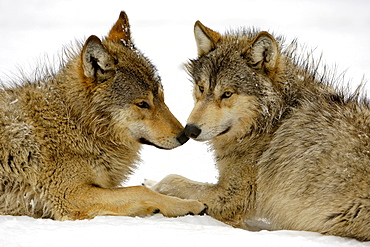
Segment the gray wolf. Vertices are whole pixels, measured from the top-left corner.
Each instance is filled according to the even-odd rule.
[[[118,187],[132,172],[139,157],[138,152],[142,143],[151,145],[164,149],[170,149],[180,146],[188,140],[184,133],[182,126],[165,105],[162,85],[155,68],[147,58],[136,48],[131,39],[129,22],[126,14],[122,11],[119,18],[110,31],[107,37],[102,40],[95,36],[90,36],[83,45],[66,54],[67,59],[58,71],[43,74],[35,81],[23,81],[0,90],[0,214],[15,215],[24,215],[61,220],[89,219],[99,215],[143,216],[160,213],[166,216],[177,216],[202,213],[205,208],[204,204],[194,200],[185,200],[159,194],[143,186],[131,187]]]
[[[194,84],[195,105],[189,117],[185,130],[186,135],[198,141],[207,141],[213,150],[219,173],[218,183],[212,184],[195,182],[178,175],[170,175],[152,187],[156,191],[168,195],[198,200],[208,205],[208,214],[233,226],[253,230],[265,229],[276,230],[301,230],[354,238],[364,241],[370,240],[370,111],[369,102],[362,96],[360,89],[351,94],[339,87],[333,75],[322,76],[318,71],[318,64],[313,63],[305,56],[298,54],[296,40],[287,46],[282,37],[275,37],[269,33],[250,29],[231,31],[223,35],[208,28],[198,21],[195,25],[194,31],[199,56],[186,65]]]

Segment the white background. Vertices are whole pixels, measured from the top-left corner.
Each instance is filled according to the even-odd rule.
[[[75,40],[83,40],[92,34],[102,37],[106,35],[118,17],[120,11],[125,10],[130,19],[132,34],[137,47],[149,57],[159,70],[165,90],[166,104],[184,125],[193,105],[192,85],[182,67],[183,62],[196,57],[196,49],[193,33],[193,26],[196,20],[213,29],[222,32],[233,28],[254,26],[260,29],[284,35],[289,42],[297,37],[299,43],[315,50],[317,58],[323,52],[323,61],[332,68],[336,67],[339,74],[346,71],[346,81],[353,87],[359,84],[363,76],[369,79],[370,53],[370,0],[320,0],[284,1],[274,0],[260,1],[256,0],[198,1],[189,0],[185,1],[142,1],[138,0],[126,1],[96,1],[0,0],[0,80],[5,82],[19,74],[18,67],[29,75],[40,61],[52,60],[60,54],[62,46],[69,46]],[[286,246],[370,246],[370,243],[361,243],[353,240],[305,232],[283,231],[270,232],[264,231],[255,233],[231,228],[207,216],[199,216],[170,219],[159,216],[144,218],[112,217],[98,217],[94,220],[71,222],[60,222],[22,217],[0,216],[0,246],[121,246],[125,245],[138,246],[150,245],[155,246],[203,246],[207,245]],[[158,180],[171,173],[177,173],[198,181],[209,182],[217,182],[217,173],[210,153],[206,144],[196,142],[191,140],[183,146],[171,151],[165,151],[146,146],[142,150],[142,161],[135,172],[125,186],[138,185],[146,178]]]

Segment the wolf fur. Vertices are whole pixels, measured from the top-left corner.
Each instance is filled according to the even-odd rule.
[[[101,41],[97,36],[90,36],[76,53],[66,54],[69,58],[58,72],[47,74],[37,81],[24,81],[10,87],[3,87],[0,92],[0,214],[24,215],[62,220],[88,219],[100,215],[142,216],[160,213],[166,216],[179,216],[191,213],[200,214],[205,208],[204,204],[194,200],[184,200],[159,194],[143,186],[133,187],[118,187],[132,172],[139,158],[138,153],[141,143],[150,144],[162,149],[173,149],[189,140],[184,134],[182,126],[165,105],[162,86],[155,68],[132,43],[128,18],[122,11],[119,18],[110,31],[108,36]]]
[[[185,131],[188,136],[198,141],[208,141],[214,152],[219,174],[218,183],[212,184],[195,182],[178,175],[169,175],[153,187],[154,191],[183,198],[200,200],[208,205],[208,214],[231,225],[252,230],[265,229],[277,230],[282,229],[311,231],[327,234],[354,238],[365,241],[370,240],[370,111],[368,101],[361,96],[359,91],[351,95],[335,86],[336,82],[328,77],[320,77],[316,65],[308,62],[309,58],[297,54],[295,41],[287,47],[281,37],[274,38],[271,34],[249,29],[228,32],[224,36],[208,28],[198,21],[194,29],[199,58],[189,61],[187,68],[194,82],[195,105],[189,117]]]

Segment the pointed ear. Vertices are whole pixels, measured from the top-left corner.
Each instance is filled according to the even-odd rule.
[[[272,35],[267,32],[260,32],[251,43],[244,53],[244,55],[247,60],[248,64],[252,67],[256,69],[264,69],[270,72],[276,68],[278,56],[278,47],[276,42]]]
[[[130,25],[129,24],[128,18],[125,12],[121,11],[120,15],[117,21],[113,26],[108,35],[107,40],[110,40],[116,42],[121,42],[125,45],[127,45],[131,43]]]
[[[108,52],[103,46],[100,39],[94,35],[89,37],[86,41],[82,50],[81,58],[82,62],[83,71],[85,76],[94,80],[95,81],[101,82],[112,76],[112,72],[114,71],[114,59],[110,56]]]
[[[206,27],[199,21],[197,21],[194,26],[194,33],[196,41],[198,51],[198,55],[200,56],[206,53],[215,48],[217,44],[221,37],[219,33],[212,30]]]

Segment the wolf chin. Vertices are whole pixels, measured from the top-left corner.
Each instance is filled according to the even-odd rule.
[[[213,150],[219,173],[218,183],[212,184],[195,182],[177,175],[170,175],[152,187],[156,191],[168,195],[198,200],[208,205],[208,214],[233,226],[254,230],[264,229],[277,230],[281,229],[310,231],[353,238],[364,241],[370,240],[370,111],[368,101],[362,97],[359,91],[351,95],[338,88],[334,79],[319,75],[316,64],[308,62],[309,58],[297,54],[296,41],[286,47],[281,37],[273,37],[270,33],[244,29],[237,31],[232,31],[222,35],[206,27],[198,21],[195,25],[194,31],[198,50],[198,58],[189,62],[187,68],[194,83],[195,106],[190,115],[185,130],[187,136],[198,141],[208,141]]]
[[[204,204],[194,200],[184,200],[159,194],[143,186],[122,188],[118,187],[131,173],[139,157],[138,152],[142,143],[151,145],[164,149],[172,149],[184,143],[189,139],[184,135],[183,127],[171,113],[164,102],[163,89],[155,68],[147,58],[136,48],[131,39],[129,22],[126,14],[122,12],[106,38],[102,40],[95,36],[91,36],[74,52],[66,54],[68,58],[58,72],[45,74],[38,80],[18,82],[12,87],[3,87],[0,92],[0,214],[17,215],[24,215],[62,220],[88,219],[100,215],[142,216],[160,213],[166,216],[178,216],[188,214],[201,214],[205,208]]]

